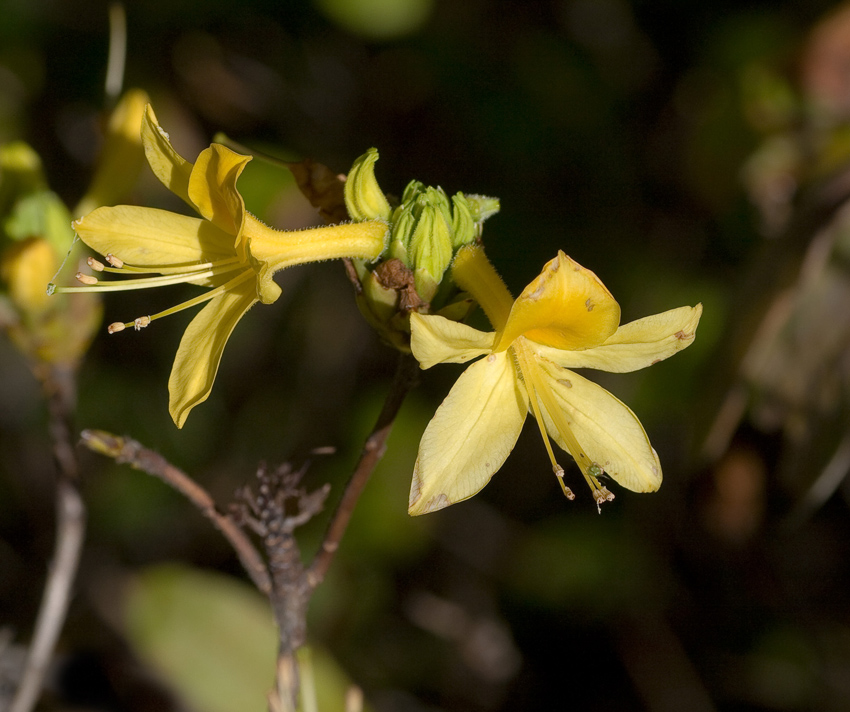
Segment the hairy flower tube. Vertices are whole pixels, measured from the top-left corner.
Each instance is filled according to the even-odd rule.
[[[484,355],[464,371],[429,423],[421,440],[410,493],[409,512],[415,515],[431,512],[468,498],[480,491],[500,468],[515,445],[529,410],[535,417],[555,473],[567,498],[574,498],[564,482],[564,471],[555,456],[550,439],[573,457],[591,489],[598,507],[614,496],[599,480],[604,474],[631,491],[644,492],[657,491],[662,479],[660,461],[635,413],[606,390],[569,369],[586,367],[615,372],[634,371],[663,360],[692,343],[703,307],[681,307],[620,326],[620,307],[596,275],[560,252],[514,301],[479,245],[461,248],[452,265],[454,281],[478,301],[496,331],[487,333],[436,315],[411,314],[411,349],[424,370],[438,363],[464,363]]]
[[[209,397],[226,342],[240,319],[258,301],[268,305],[278,299],[282,290],[272,279],[275,272],[294,265],[344,257],[376,259],[384,249],[388,234],[387,223],[378,220],[295,231],[278,231],[265,225],[247,210],[235,184],[251,157],[240,155],[217,143],[202,151],[194,165],[176,153],[148,105],[142,124],[142,138],[148,163],[159,180],[201,216],[191,217],[152,208],[125,206],[99,208],[72,225],[83,242],[105,257],[105,262],[89,259],[92,270],[129,276],[127,280],[103,281],[91,275],[77,273],[77,278],[84,286],[64,288],[55,291],[118,291],[188,283],[207,288],[203,294],[164,311],[109,325],[110,334],[132,326],[137,330],[168,314],[206,303],[187,328],[180,343],[169,380],[169,411],[178,428],[183,426],[191,409]]]

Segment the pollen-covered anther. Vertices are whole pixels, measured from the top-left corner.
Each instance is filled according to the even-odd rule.
[[[604,486],[594,492],[594,497],[598,505],[604,502],[609,502],[614,500],[615,496],[613,493]]]
[[[564,469],[557,462],[553,466],[553,470],[563,491],[564,496],[571,501],[575,499],[575,496],[571,489],[564,484]]]
[[[111,253],[108,253],[105,257],[106,261],[113,267],[117,269],[123,268],[124,264],[123,260],[122,260]]]
[[[87,263],[90,268],[96,271],[101,272],[105,269],[105,265],[93,257],[87,257]]]
[[[87,275],[81,272],[76,272],[75,278],[81,283],[85,285],[90,285],[90,286],[98,284],[98,279],[90,275]]]
[[[137,332],[150,325],[151,321],[151,316],[143,316],[135,319],[134,322],[134,328]]]
[[[111,334],[119,332],[125,330],[125,324],[121,322],[115,322],[110,324],[107,328],[108,333]]]

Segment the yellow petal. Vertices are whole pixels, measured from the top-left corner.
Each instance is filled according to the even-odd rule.
[[[489,356],[471,365],[461,376],[437,411],[423,434],[410,492],[409,513],[415,515],[431,512],[470,497],[482,489],[501,466],[515,445],[528,409],[527,395],[517,378],[514,366],[506,353]]]
[[[232,236],[223,232],[210,222],[157,209],[129,206],[101,207],[74,223],[74,228],[81,240],[94,250],[103,254],[112,253],[128,264],[147,267],[207,262],[235,256]]]
[[[556,401],[561,407],[576,438],[590,459],[600,465],[611,478],[627,489],[639,492],[650,492],[658,489],[662,479],[660,462],[638,418],[628,407],[603,388],[575,373],[541,361],[541,366]],[[544,418],[548,432],[561,448],[566,449],[566,443],[545,411]]]
[[[214,144],[200,153],[192,170],[189,183],[189,196],[200,214],[225,231],[236,236],[241,228],[245,211],[243,199],[236,189],[236,183],[240,174],[252,157],[238,154],[219,144]]]
[[[249,308],[257,302],[255,281],[251,279],[215,298],[201,310],[189,325],[180,342],[169,380],[169,411],[178,428],[182,428],[192,408],[206,400],[211,391],[225,345],[235,326]]]
[[[423,315],[413,312],[410,316],[412,353],[419,362],[422,369],[426,369],[438,363],[464,363],[472,359],[490,352],[492,350],[495,334],[482,332],[463,324],[435,315]]]
[[[168,135],[159,125],[152,108],[148,104],[142,121],[141,134],[147,160],[153,172],[166,187],[194,208],[195,207],[188,195],[189,180],[192,168],[192,164],[179,155],[171,146]]]
[[[538,277],[528,285],[515,302],[496,347],[497,351],[507,349],[520,334],[535,342],[561,349],[584,349],[598,346],[616,332],[620,316],[619,305],[594,273],[584,268],[559,251],[558,257],[548,263]]]
[[[543,346],[536,348],[539,354],[565,368],[591,368],[620,373],[642,369],[667,358],[690,345],[693,341],[702,310],[702,304],[695,307],[683,307],[637,320],[622,326],[600,346],[580,351],[566,351]]]

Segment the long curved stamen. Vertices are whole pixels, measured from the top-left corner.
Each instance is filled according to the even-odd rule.
[[[526,366],[527,358],[521,349],[512,349],[514,357],[517,361],[527,389],[531,407],[542,436],[543,441],[553,466],[553,470],[565,496],[570,500],[574,500],[575,494],[564,484],[564,469],[557,461],[547,432],[545,427],[538,400],[537,390],[532,380],[526,374],[532,370]]]
[[[235,257],[203,263],[188,263],[169,265],[158,265],[154,267],[149,267],[133,265],[119,261],[120,267],[112,262],[113,266],[109,267],[103,265],[100,271],[117,274],[155,274],[164,275],[181,274],[186,272],[221,268],[239,263],[239,259]],[[115,260],[113,255],[111,260]]]
[[[148,326],[153,321],[192,307],[210,300],[234,288],[245,281],[255,276],[252,270],[246,270],[241,274],[221,285],[187,301],[153,315],[140,317],[130,322],[116,322],[109,325],[108,330],[110,334],[119,332],[131,327],[137,331]]]
[[[110,282],[102,282],[91,276],[77,272],[76,278],[86,286],[78,287],[56,287],[54,291],[58,293],[73,293],[107,291],[125,291],[173,285],[211,277],[233,271],[239,268],[238,260],[228,260],[224,265],[217,264],[211,268],[192,271],[184,271],[168,275]]]
[[[547,384],[536,361],[536,356],[527,349],[518,339],[512,347],[516,354],[520,368],[528,388],[533,411],[557,475],[564,472],[555,460],[544,421],[537,401],[539,397],[540,402],[561,436],[569,453],[573,457],[592,491],[594,499],[598,507],[604,502],[614,500],[614,495],[607,488],[600,484],[598,477],[602,475],[604,469],[597,463],[592,461],[579,443]]]

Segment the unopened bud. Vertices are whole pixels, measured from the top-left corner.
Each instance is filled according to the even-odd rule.
[[[465,197],[469,204],[473,221],[480,226],[486,220],[499,212],[500,208],[500,202],[498,198],[474,194],[465,194]]]
[[[134,320],[134,327],[137,332],[144,328],[150,325],[151,321],[151,316],[142,316]]]
[[[348,175],[344,188],[344,195],[346,208],[352,220],[359,222],[369,220],[381,219],[389,221],[391,213],[391,208],[387,199],[377,183],[374,172],[374,165],[378,158],[378,152],[374,147],[355,161]]]
[[[123,267],[124,263],[122,260],[111,253],[108,253],[105,257],[106,261],[114,268],[119,269]]]
[[[452,197],[453,208],[452,225],[452,237],[451,242],[452,246],[455,251],[465,245],[474,242],[476,235],[476,226],[472,216],[472,212],[468,201],[462,193],[458,193]]]
[[[422,212],[410,241],[409,252],[413,267],[416,290],[424,301],[430,302],[435,294],[453,256],[450,229],[439,206],[429,205]]]
[[[117,333],[123,331],[125,328],[125,324],[121,322],[114,322],[107,327],[108,333],[111,334]]]
[[[87,263],[89,267],[96,271],[101,272],[103,271],[105,267],[103,263],[92,257],[87,257]]]

